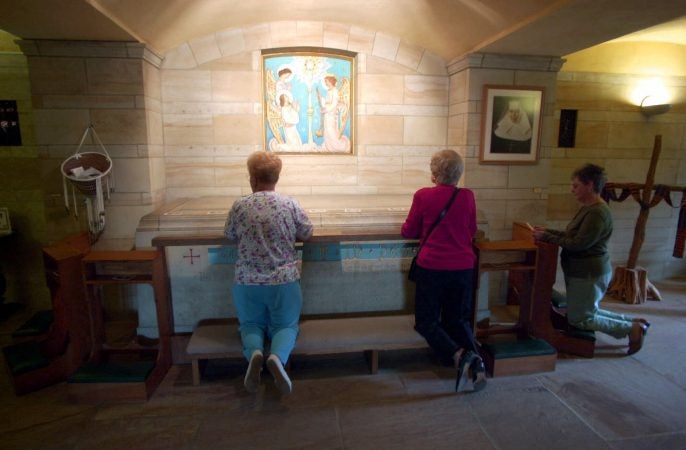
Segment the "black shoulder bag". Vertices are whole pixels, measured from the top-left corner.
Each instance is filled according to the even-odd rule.
[[[440,213],[429,229],[425,237],[424,241],[420,243],[416,254],[413,258],[411,262],[410,268],[408,272],[408,280],[415,282],[417,275],[417,268],[416,261],[421,249],[428,239],[432,232],[445,215],[450,208],[459,190],[457,187],[456,187],[449,201],[445,207]]]

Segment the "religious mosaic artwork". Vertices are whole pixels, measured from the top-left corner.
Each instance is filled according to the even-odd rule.
[[[265,148],[269,151],[282,153],[339,154],[352,154],[354,146],[354,53],[344,51],[290,48],[266,50],[262,52],[263,72],[265,135]]]
[[[531,87],[509,87],[484,85],[483,102],[482,133],[480,159],[480,163],[507,164],[536,164],[538,157],[541,115],[543,100],[543,88]]]

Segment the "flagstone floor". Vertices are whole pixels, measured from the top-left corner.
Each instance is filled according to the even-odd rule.
[[[646,318],[652,323],[642,352],[626,357],[626,342],[600,335],[594,359],[560,356],[555,372],[490,379],[484,392],[454,394],[454,371],[436,365],[431,353],[423,351],[382,353],[379,374],[369,375],[363,355],[295,360],[291,366],[294,394],[281,398],[267,373],[259,392],[251,396],[241,386],[245,365],[223,361],[211,365],[200,386],[192,386],[190,366],[174,366],[149,401],[140,403],[70,404],[67,399],[64,382],[20,397],[14,395],[6,371],[0,371],[0,449],[228,449],[232,448],[395,449],[686,449],[686,278],[656,282],[664,300],[635,305],[605,301],[606,308]],[[9,320],[0,325],[0,344],[9,345],[17,320]]]

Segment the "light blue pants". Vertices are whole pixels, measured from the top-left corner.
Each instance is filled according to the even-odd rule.
[[[240,328],[244,356],[248,361],[256,349],[264,352],[265,337],[271,339],[270,353],[277,355],[282,363],[286,363],[294,347],[299,331],[298,323],[302,307],[302,295],[299,282],[295,281],[290,283],[275,285],[244,285],[234,284],[232,289],[233,299],[237,312]]]
[[[611,272],[596,278],[575,278],[565,276],[566,296],[558,292],[554,292],[554,297],[566,297],[568,323],[576,328],[602,332],[619,339],[627,336],[632,328],[632,318],[628,316],[601,309],[598,306],[606,291],[612,276]]]

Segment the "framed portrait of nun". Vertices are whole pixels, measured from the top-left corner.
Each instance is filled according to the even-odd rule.
[[[352,154],[354,147],[355,125],[355,100],[354,53],[340,50],[307,47],[262,50],[264,131],[265,149],[274,152],[292,154]]]
[[[538,159],[543,98],[543,87],[523,87],[486,85],[483,92],[482,117],[482,134],[480,154],[480,163],[487,164],[536,164]]]

